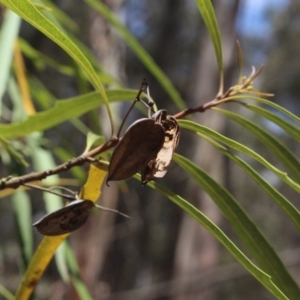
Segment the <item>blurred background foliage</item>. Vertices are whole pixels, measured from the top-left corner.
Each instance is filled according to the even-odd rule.
[[[62,254],[52,261],[35,290],[34,299],[161,299],[187,300],[200,299],[275,299],[258,282],[245,271],[211,235],[178,207],[156,192],[140,185],[138,181],[131,179],[119,184],[113,183],[103,189],[101,205],[118,209],[131,215],[130,222],[114,215],[94,212],[83,227],[71,235]],[[273,1],[253,1],[224,0],[212,1],[221,31],[226,88],[235,84],[238,76],[236,38],[241,42],[244,58],[244,74],[250,73],[252,65],[258,66],[264,63],[264,70],[256,82],[256,87],[263,91],[275,93],[273,100],[299,116],[297,101],[300,95],[299,28],[300,5],[297,0]],[[172,0],[159,1],[141,0],[106,0],[105,2],[127,28],[139,41],[179,91],[187,107],[193,107],[212,100],[218,91],[219,75],[213,47],[194,1]],[[166,108],[171,115],[179,111],[165,91],[112,27],[91,5],[92,1],[66,0],[40,3],[42,9],[51,8],[59,25],[88,51],[89,58],[107,89],[126,87],[137,90],[143,77],[148,79],[151,93],[159,108]],[[1,123],[23,120],[30,113],[51,107],[56,100],[77,96],[94,90],[78,67],[56,44],[23,20],[20,25],[18,44],[13,50],[14,72],[18,74],[16,59],[24,60],[30,96],[34,104],[34,108],[28,108],[19,95],[20,78],[9,76],[8,92],[3,95]],[[182,130],[178,152],[188,157],[226,187],[238,200],[278,253],[296,281],[300,283],[299,235],[292,223],[248,175],[208,143]],[[61,205],[60,199],[34,191],[27,193],[21,191],[12,195],[1,193],[0,208],[1,247],[0,252],[0,287],[15,293],[29,260],[42,237],[29,225],[49,211]],[[0,177],[25,174],[31,171],[48,169],[81,153],[85,148],[87,131],[110,137],[110,127],[105,108],[91,111],[80,118],[70,120],[43,132],[31,134],[24,139],[20,137],[11,141],[13,148],[22,153],[31,166],[27,169],[9,157],[5,149],[1,148]],[[166,177],[158,181],[175,193],[181,194],[218,225],[243,250],[247,252],[210,198],[198,188],[174,162]],[[282,167],[276,158],[251,134],[216,111],[194,115],[194,120],[254,149],[276,166]],[[299,157],[299,147],[281,128],[240,106],[231,103],[226,108],[245,116],[267,129]],[[251,158],[246,160],[299,209],[299,195]],[[83,184],[87,167],[77,168],[61,175],[49,178],[45,183],[67,186],[76,191]],[[129,104],[112,104],[114,120],[117,127]],[[126,125],[143,115],[139,110],[133,110]],[[2,6],[2,27],[5,10]],[[32,215],[33,221],[25,220]]]

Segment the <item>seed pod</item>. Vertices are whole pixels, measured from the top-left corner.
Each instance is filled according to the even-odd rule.
[[[143,118],[135,122],[129,127],[124,136],[114,150],[110,163],[108,172],[107,183],[110,181],[116,181],[125,179],[144,169],[151,160],[155,159],[158,153],[161,149],[164,143],[165,137],[165,132],[161,124],[157,123],[154,119]]]
[[[179,126],[177,120],[173,117],[167,114],[167,110],[161,110],[157,112],[151,117],[159,124],[161,124],[165,132],[164,142],[162,148],[158,153],[156,158],[152,159],[141,172],[142,178],[142,183],[144,186],[147,182],[156,178],[161,178],[165,175],[170,164],[172,160],[173,154],[178,145],[180,135]]]
[[[90,211],[94,206],[93,202],[89,200],[76,200],[71,202],[66,206],[58,210],[47,215],[35,223],[33,224],[41,234],[49,236],[55,236],[71,232],[81,227],[86,221],[89,215]]]

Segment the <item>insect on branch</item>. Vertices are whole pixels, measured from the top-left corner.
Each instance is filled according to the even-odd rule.
[[[142,102],[148,109],[149,119],[153,112],[154,102],[150,95],[147,81],[144,79],[142,82],[136,97],[124,117],[117,135],[113,137],[102,145],[95,148],[69,160],[62,164],[51,169],[40,172],[33,172],[22,176],[16,177],[11,176],[0,179],[0,190],[8,188],[16,189],[20,186],[30,182],[43,180],[49,176],[62,173],[76,166],[80,166],[95,161],[94,157],[118,145],[119,144],[121,131],[130,112],[137,102]],[[172,116],[175,119],[180,119],[185,117],[194,113],[202,113],[207,110],[226,102],[231,102],[235,100],[229,98],[238,94],[242,94],[266,96],[273,96],[270,94],[262,93],[252,90],[252,81],[262,72],[262,66],[256,71],[253,66],[252,73],[247,78],[243,78],[236,86],[231,87],[222,95],[217,95],[215,99],[197,107],[184,110]],[[146,91],[148,98],[148,103],[141,99],[141,94]]]

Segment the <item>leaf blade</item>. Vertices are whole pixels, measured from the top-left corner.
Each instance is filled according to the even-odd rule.
[[[274,282],[287,296],[292,298],[296,296],[300,298],[300,290],[273,249],[269,244],[265,238],[259,231],[255,225],[249,218],[242,208],[228,191],[219,184],[207,174],[193,163],[184,157],[177,154],[173,158],[197,183],[213,200],[216,203],[230,223],[232,227],[254,257],[261,268],[271,276]]]
[[[253,122],[235,113],[223,109],[217,108],[213,109],[225,115],[239,124],[254,134],[265,146],[269,148],[274,155],[278,158],[297,179],[300,182],[300,164],[298,160],[295,156],[287,147],[261,127],[257,125]]]
[[[209,34],[214,46],[218,66],[220,75],[221,86],[223,89],[223,66],[222,49],[221,38],[219,28],[217,21],[212,4],[210,0],[196,0],[196,3],[201,14],[205,24],[208,30]]]
[[[54,24],[43,15],[30,1],[26,0],[19,0],[15,1],[9,0],[1,0],[2,3],[43,33],[52,40],[70,55],[84,71],[85,71],[93,85],[98,89],[102,97],[108,113],[111,125],[112,133],[114,135],[114,128],[113,124],[112,115],[107,97],[104,89],[96,73],[91,64],[86,57],[78,47]]]
[[[224,144],[253,158],[259,162],[264,166],[275,174],[283,181],[300,194],[300,185],[293,180],[284,172],[275,167],[265,159],[254,151],[247,147],[233,140],[226,137],[207,127],[188,120],[179,120],[178,122],[181,127],[195,132],[199,131],[199,132],[209,136],[210,137],[219,141]]]
[[[269,275],[265,273],[251,262],[240,250],[222,231],[221,229],[210,220],[196,208],[187,201],[178,195],[169,190],[154,182],[149,182],[148,185],[149,186],[160,192],[190,215],[215,237],[220,241],[223,245],[243,266],[247,270],[260,282],[274,295],[280,299],[288,299],[275,285],[272,281]],[[135,176],[136,178],[140,178],[140,176]]]
[[[62,101],[56,101],[55,106],[47,110],[37,113],[33,116],[28,117],[26,120],[19,122],[8,124],[0,124],[0,132],[3,137],[10,138],[25,135],[35,131],[42,131],[67,120],[71,118],[78,117],[102,104],[104,100],[102,98],[100,92],[92,92]],[[132,100],[136,96],[137,90],[129,90],[121,89],[117,90],[107,91],[107,95],[110,102]]]

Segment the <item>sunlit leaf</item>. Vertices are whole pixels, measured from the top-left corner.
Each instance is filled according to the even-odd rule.
[[[99,91],[102,97],[107,109],[111,124],[112,132],[113,130],[113,125],[112,116],[107,97],[103,87],[100,82],[98,77],[95,71],[90,63],[85,56],[81,51],[60,29],[43,15],[30,1],[26,0],[20,0],[16,2],[11,0],[1,0],[2,3],[35,27],[43,33],[57,44],[68,53],[87,74],[89,78],[93,84]]]
[[[3,137],[13,137],[25,135],[35,131],[42,131],[75,117],[80,116],[104,103],[99,92],[93,92],[87,94],[62,101],[57,101],[54,107],[42,112],[36,114],[23,121],[10,124],[0,124],[0,131]],[[111,91],[106,91],[110,102],[130,100],[135,98],[137,91],[135,90],[113,90]]]

